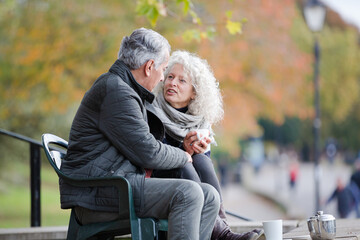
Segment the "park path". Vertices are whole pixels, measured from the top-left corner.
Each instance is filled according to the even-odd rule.
[[[288,169],[286,165],[275,165],[267,163],[262,166],[258,173],[255,173],[250,165],[243,166],[242,171],[242,184],[230,183],[222,188],[223,199],[226,210],[237,213],[237,214],[253,220],[288,219],[305,219],[315,214],[315,194],[314,167],[312,163],[301,163],[299,166],[299,173],[295,188],[291,189],[289,185],[288,174]],[[352,171],[351,167],[337,162],[332,165],[325,163],[320,164],[320,198],[322,202],[326,200],[335,188],[337,178],[341,178],[345,184],[348,182]],[[326,206],[322,206],[322,210],[339,218],[336,208],[336,201],[334,201]],[[229,221],[237,220],[229,216]]]

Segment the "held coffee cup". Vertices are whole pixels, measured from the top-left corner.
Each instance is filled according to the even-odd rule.
[[[199,141],[203,139],[205,137],[209,137],[210,133],[211,132],[207,129],[198,129],[196,130],[197,134],[197,137]]]
[[[280,220],[275,220],[263,221],[263,227],[266,240],[282,240],[283,230],[283,226],[281,218]]]

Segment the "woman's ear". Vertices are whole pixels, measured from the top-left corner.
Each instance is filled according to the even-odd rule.
[[[191,100],[195,100],[196,94],[195,90],[194,89],[190,98]]]
[[[145,70],[145,74],[148,78],[151,74],[152,68],[154,68],[154,60],[151,59],[146,62],[144,72]]]

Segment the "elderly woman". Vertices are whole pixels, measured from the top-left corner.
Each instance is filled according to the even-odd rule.
[[[216,144],[211,126],[222,120],[224,112],[223,109],[222,97],[220,92],[219,85],[206,61],[186,51],[176,51],[171,55],[165,75],[164,82],[160,83],[154,91],[156,95],[156,99],[153,104],[156,111],[156,115],[163,121],[165,128],[165,143],[181,148],[188,152],[193,157],[193,162],[187,164],[184,168],[172,170],[155,170],[152,177],[182,178],[189,179],[194,181],[207,183],[213,186],[219,193],[221,198],[221,191],[220,186],[210,155],[210,144]],[[211,239],[242,240],[252,240],[257,238],[262,234],[262,230],[256,230],[240,234],[232,232],[226,222],[225,210],[222,205],[216,220]]]

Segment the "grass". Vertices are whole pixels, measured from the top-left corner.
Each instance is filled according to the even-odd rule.
[[[22,163],[10,161],[3,165],[0,174],[0,228],[14,228],[29,227],[31,226],[30,209],[30,167],[27,162]],[[41,170],[41,226],[61,226],[68,225],[68,222],[70,214],[70,210],[62,210],[60,207],[60,198],[57,175],[51,167],[47,166],[48,162],[43,162]]]
[[[8,161],[2,163],[0,171],[0,228],[23,228],[31,226],[30,209],[30,167],[28,163],[8,160]],[[70,210],[62,210],[60,207],[60,198],[58,180],[57,175],[47,162],[43,161],[41,169],[41,226],[67,226],[68,224],[70,214]],[[132,238],[121,238],[121,240],[129,240]]]
[[[30,217],[30,172],[30,167],[28,163],[11,162],[10,161],[5,164],[1,165],[0,174],[0,228],[22,228],[31,226]],[[58,177],[54,171],[47,162],[42,162],[41,173],[41,226],[67,226],[68,224],[70,214],[70,210],[62,210],[60,207],[60,198],[58,182]],[[121,240],[129,240],[132,238],[121,238]]]

